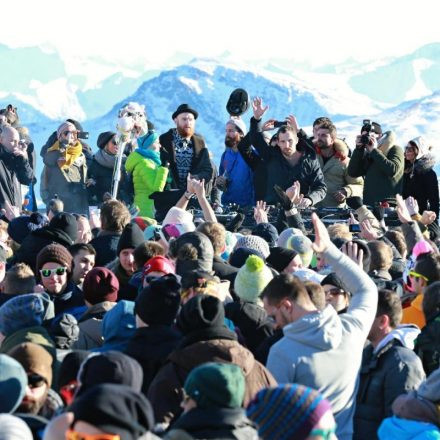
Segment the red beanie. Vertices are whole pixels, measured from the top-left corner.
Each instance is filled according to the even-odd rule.
[[[83,291],[84,299],[89,303],[93,305],[105,301],[116,302],[118,297],[119,281],[113,272],[106,268],[102,267],[95,267],[86,274],[83,284]]]

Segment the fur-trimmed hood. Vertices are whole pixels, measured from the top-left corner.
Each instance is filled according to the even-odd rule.
[[[385,155],[387,155],[388,151],[395,145],[396,141],[396,137],[394,132],[392,131],[388,131],[384,133],[383,133],[382,137],[379,140],[378,145],[378,149]]]
[[[435,157],[431,154],[427,154],[419,158],[414,162],[413,167],[410,165],[412,164],[407,161],[405,161],[405,167],[410,173],[411,171],[416,174],[424,174],[429,171],[432,170],[435,164]]]

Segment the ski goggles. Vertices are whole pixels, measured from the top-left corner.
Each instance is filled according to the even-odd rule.
[[[88,434],[79,432],[72,429],[68,429],[70,430],[67,430],[65,436],[66,440],[119,440],[122,438],[118,435],[112,434]]]
[[[61,276],[65,274],[67,272],[67,268],[65,267],[56,267],[58,268],[50,269],[40,269],[40,273],[42,277],[47,278],[54,274],[57,275]]]

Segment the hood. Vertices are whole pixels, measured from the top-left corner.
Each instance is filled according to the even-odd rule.
[[[383,133],[382,137],[378,140],[378,149],[385,155],[387,154],[390,149],[390,148],[394,146],[396,142],[396,137],[394,132],[392,131],[388,131],[384,133]]]
[[[437,427],[433,424],[409,420],[400,418],[394,416],[389,418],[384,419],[378,430],[378,437],[381,439],[417,440],[431,440],[440,439],[440,435]]]
[[[377,352],[391,341],[395,339],[399,341],[403,346],[411,350],[415,349],[414,348],[414,344],[416,339],[420,333],[420,329],[416,325],[410,324],[403,324],[393,330],[379,343],[374,351]]]
[[[417,159],[414,164],[414,172],[418,174],[423,174],[431,170],[434,166],[436,161],[435,162],[435,157],[431,154],[427,154]]]
[[[418,151],[417,158],[419,158],[428,154],[432,148],[421,135],[411,140],[410,143],[414,144],[417,147]]]
[[[330,350],[338,347],[341,342],[342,338],[343,327],[340,318],[332,306],[328,305],[321,311],[308,314],[304,316],[300,319],[289,324],[283,328],[284,336],[298,344],[307,346],[324,351]]]
[[[102,322],[102,332],[105,344],[111,344],[126,343],[134,334],[136,329],[134,311],[134,301],[121,300],[106,313]]]
[[[343,161],[347,158],[349,153],[349,149],[346,143],[341,139],[336,139],[334,142],[333,147],[335,152],[335,156],[336,156],[342,161]]]
[[[210,362],[222,362],[233,363],[241,367],[246,378],[249,375],[254,367],[255,363],[255,359],[251,352],[237,342],[237,341],[222,339],[203,341],[192,344],[181,349],[176,350],[168,357],[172,362],[188,371],[203,363]]]

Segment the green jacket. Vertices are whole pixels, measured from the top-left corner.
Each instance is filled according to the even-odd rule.
[[[386,132],[384,141],[375,149],[371,153],[367,153],[365,149],[361,148],[356,148],[351,158],[348,168],[348,174],[353,177],[365,176],[363,197],[364,203],[370,205],[388,199],[394,199],[396,195],[401,193],[402,189],[404,166],[404,154],[402,148],[395,144],[395,136],[393,132]]]
[[[154,205],[153,200],[149,199],[149,196],[156,191],[163,191],[168,174],[168,168],[156,165],[151,159],[147,159],[134,150],[127,158],[125,165],[127,172],[131,173],[133,177],[134,191],[134,203],[140,209],[139,216],[154,218]]]

